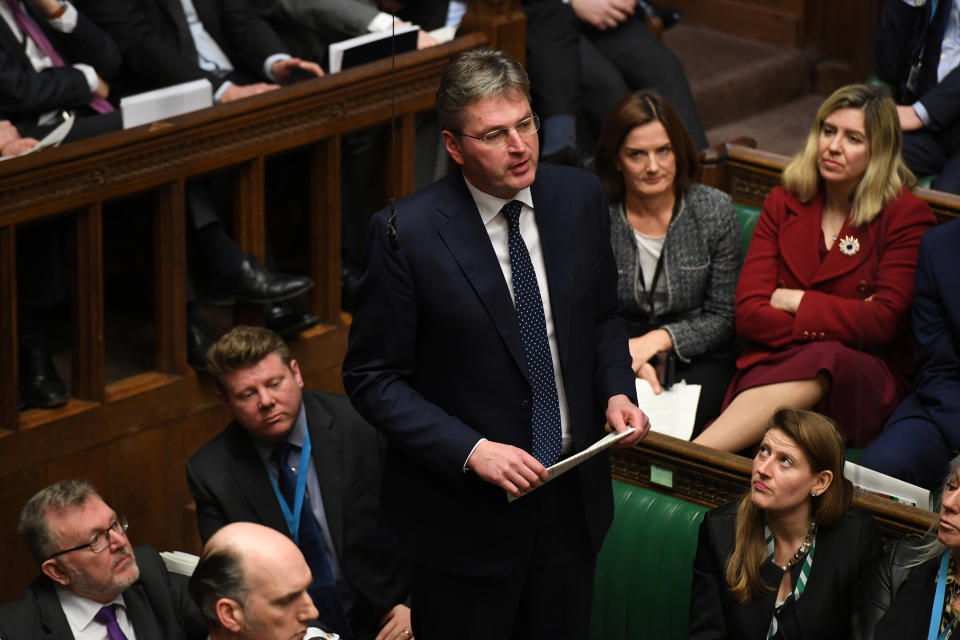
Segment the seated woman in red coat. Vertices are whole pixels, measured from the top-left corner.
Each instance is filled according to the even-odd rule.
[[[836,421],[849,446],[859,446],[873,439],[902,398],[909,392],[910,354],[909,323],[916,259],[921,236],[935,222],[930,208],[909,191],[916,181],[900,156],[901,135],[894,103],[879,90],[865,85],[851,85],[838,90],[821,105],[805,146],[783,171],[783,186],[772,189],[754,231],[737,288],[735,307],[736,331],[750,343],[737,361],[738,370],[727,392],[722,413],[694,442],[722,450],[738,452],[759,442],[770,416],[780,406],[819,410]]]

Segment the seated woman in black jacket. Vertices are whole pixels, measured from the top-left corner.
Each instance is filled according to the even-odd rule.
[[[960,557],[960,455],[951,461],[949,473],[943,487],[939,520],[935,528],[936,536],[920,541],[901,540],[895,543],[878,567],[873,580],[867,585],[860,618],[861,633],[859,637],[865,640],[911,640],[960,638],[960,584],[957,577],[957,568]]]
[[[843,477],[844,443],[833,422],[819,413],[783,408],[773,414],[753,462],[750,491],[740,500],[708,512],[701,525],[692,586],[689,638],[699,640],[719,638],[796,640],[809,638],[847,640],[854,635],[857,595],[881,556],[880,538],[872,517],[850,506],[852,484]]]

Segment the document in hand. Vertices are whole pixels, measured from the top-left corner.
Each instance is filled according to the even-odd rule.
[[[393,53],[400,54],[416,50],[419,27],[411,24],[404,24],[393,29],[363,35],[329,45],[328,56],[330,74],[362,64],[390,57]],[[391,45],[391,36],[395,36],[395,45]]]
[[[638,405],[649,418],[652,431],[689,441],[692,436],[701,387],[700,385],[689,385],[683,380],[671,386],[670,390],[663,390],[659,395],[655,394],[646,379],[638,378],[636,382]]]
[[[574,455],[560,461],[548,468],[549,477],[547,482],[551,481],[573,468],[596,455],[630,434],[636,429],[629,427],[621,433],[609,433],[588,448]],[[511,502],[531,492],[529,491],[516,496],[507,493],[507,501]]]

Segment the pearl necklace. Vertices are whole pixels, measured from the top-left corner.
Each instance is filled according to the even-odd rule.
[[[795,553],[785,565],[779,565],[782,571],[786,571],[806,557],[812,544],[816,531],[816,522],[811,520],[807,533],[802,544]]]

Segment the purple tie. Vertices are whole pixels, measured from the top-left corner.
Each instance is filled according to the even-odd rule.
[[[21,8],[19,0],[6,0],[16,23],[26,35],[30,37],[42,52],[50,59],[53,66],[61,67],[65,66],[63,60],[41,29]],[[102,114],[114,111],[112,105],[106,100],[99,96],[94,96],[88,104],[94,110]]]
[[[106,626],[107,630],[107,635],[109,640],[127,640],[127,638],[120,628],[114,610],[115,604],[103,606],[94,617],[94,620]]]

